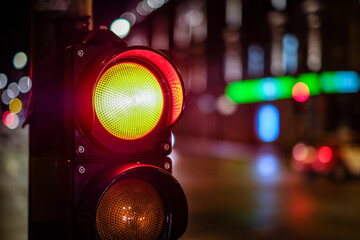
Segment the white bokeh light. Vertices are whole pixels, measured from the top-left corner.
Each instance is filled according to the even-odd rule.
[[[120,18],[111,23],[110,30],[115,33],[115,34],[121,38],[123,38],[127,36],[130,30],[130,23],[129,21],[125,19]]]
[[[8,93],[9,97],[12,98],[16,98],[19,94],[19,88],[17,83],[13,82],[10,85],[9,83],[8,90],[11,90]]]
[[[164,3],[166,1],[162,0],[147,0],[147,4],[152,8],[157,9],[155,8],[160,8]]]
[[[32,86],[32,84],[31,80],[28,76],[24,76],[20,78],[18,83],[18,87],[21,93],[25,93],[29,92]]]
[[[6,75],[7,74],[1,73],[0,76],[0,89],[2,89],[7,85],[8,79]]]
[[[15,54],[13,60],[13,64],[16,69],[21,69],[25,67],[27,63],[28,57],[27,59],[27,55],[23,52],[19,52]]]

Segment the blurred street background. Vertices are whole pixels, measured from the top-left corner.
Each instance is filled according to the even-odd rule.
[[[360,4],[358,0],[229,0],[223,1],[189,0],[141,0],[133,1],[93,0],[93,27],[107,26],[130,45],[144,45],[166,50],[179,68],[185,82],[186,104],[184,115],[174,129],[175,146],[171,156],[174,162],[174,175],[184,189],[189,204],[189,221],[187,230],[181,239],[360,239],[360,180],[360,96],[359,92],[360,48]],[[3,32],[0,39],[0,95],[1,99],[0,146],[0,239],[27,239],[28,181],[28,126],[22,127],[26,119],[27,104],[31,94],[30,63],[30,3],[18,1],[0,3],[0,8],[12,14],[1,14],[0,25]]]

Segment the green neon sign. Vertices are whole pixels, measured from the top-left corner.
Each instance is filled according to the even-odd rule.
[[[291,76],[285,76],[271,77],[256,79],[239,81],[231,83],[225,88],[225,93],[229,99],[236,103],[240,104],[275,100],[292,98],[292,89],[297,82],[302,82],[307,85],[311,96],[318,95],[322,93],[353,93],[359,91],[359,77],[357,73],[353,71],[339,71],[335,72],[324,72],[320,74],[316,73],[305,73],[300,75],[296,78]]]

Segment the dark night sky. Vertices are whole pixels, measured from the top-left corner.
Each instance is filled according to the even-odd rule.
[[[0,38],[0,72],[7,73],[13,69],[12,62],[13,57],[16,52],[22,51],[28,54],[30,47],[30,1],[26,0],[12,0],[10,1],[0,1],[0,8],[2,13],[0,15],[0,27],[1,31]]]
[[[15,68],[12,65],[12,61],[14,54],[20,51],[30,54],[30,35],[31,17],[30,10],[31,0],[0,0],[0,7],[1,11],[0,18],[0,73],[5,73],[7,74]],[[114,20],[127,10],[133,9],[139,1],[99,0],[93,0],[93,14],[95,27],[102,25],[109,25]]]
[[[22,51],[28,54],[30,53],[30,28],[31,24],[30,7],[31,0],[8,0],[10,1],[0,0],[0,7],[1,11],[0,18],[0,27],[1,31],[0,36],[0,72],[8,72],[12,70],[12,58],[16,52]],[[94,0],[94,9],[95,25],[101,25],[108,24],[122,13],[122,9],[128,5],[124,6],[124,1],[120,1],[108,0],[106,1]],[[111,14],[109,11],[111,8]],[[118,3],[122,2],[122,4]]]
[[[117,18],[123,13],[128,10],[130,10],[135,7],[134,3],[137,3],[141,0],[132,1],[128,1],[108,0],[93,0],[93,14],[94,22],[95,26],[104,25],[108,25]]]

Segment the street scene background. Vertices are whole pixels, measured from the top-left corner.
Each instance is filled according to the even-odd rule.
[[[333,1],[317,0],[244,0],[209,1],[201,0],[133,1],[93,0],[93,28],[108,27],[117,19],[125,19],[131,27],[116,33],[131,46],[144,45],[166,50],[182,74],[186,91],[186,104],[183,116],[174,128],[173,166],[173,174],[183,188],[188,201],[189,219],[187,230],[181,239],[317,239],[322,240],[359,239],[360,203],[360,97],[359,92],[360,46],[360,3],[356,0]],[[30,3],[15,1],[1,4],[1,9],[7,9],[12,15],[1,15],[0,68],[1,117],[0,130],[0,239],[20,240],[28,238],[29,138],[29,127],[26,123],[28,104],[31,94]]]

